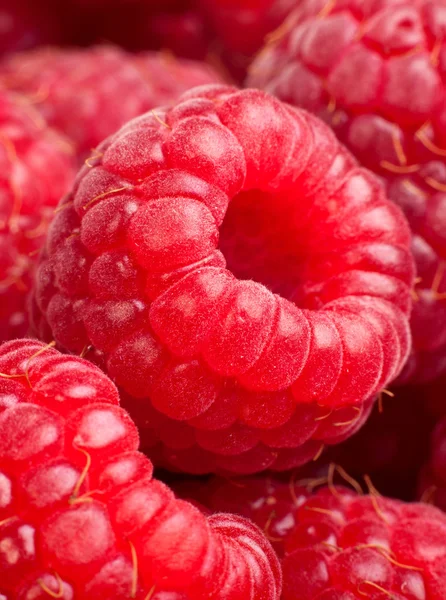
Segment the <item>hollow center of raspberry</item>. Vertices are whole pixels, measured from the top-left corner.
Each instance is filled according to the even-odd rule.
[[[288,196],[267,194],[258,190],[250,190],[239,194],[231,200],[224,221],[220,230],[220,248],[227,261],[227,266],[238,279],[251,279],[264,285],[273,292],[292,300],[300,283],[299,275],[305,256],[304,249],[299,244],[299,223],[296,217],[296,199]]]

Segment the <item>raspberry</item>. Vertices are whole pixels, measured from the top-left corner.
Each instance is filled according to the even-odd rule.
[[[446,531],[446,516],[436,508],[424,504],[406,503],[382,497],[371,487],[372,494],[363,495],[339,486],[323,487],[313,494],[308,490],[320,480],[316,479],[306,487],[294,482],[285,483],[269,478],[246,479],[232,481],[214,480],[208,488],[208,499],[213,507],[227,506],[240,513],[248,515],[261,527],[272,541],[282,561],[284,584],[282,600],[359,600],[366,598],[373,600],[443,600],[446,588],[446,548],[444,542]]]
[[[45,123],[24,98],[0,91],[0,161],[2,175],[0,179],[0,342],[27,333],[28,323],[25,310],[26,295],[31,283],[36,260],[36,252],[41,248],[49,220],[59,199],[68,189],[74,177],[74,164],[71,147],[66,140],[46,127]]]
[[[359,600],[365,597],[375,600],[383,600],[390,598],[397,600],[442,600],[446,589],[446,548],[443,541],[446,531],[446,518],[444,513],[433,507],[421,504],[409,504],[380,497],[375,494],[362,496],[341,488],[324,488],[294,509],[295,526],[285,540],[285,556],[282,561],[284,583],[283,600]]]
[[[95,358],[130,397],[123,398],[143,433],[143,447],[177,469],[195,472],[222,470],[245,474],[266,469],[285,470],[311,460],[327,444],[337,443],[355,432],[369,414],[373,396],[401,370],[409,349],[408,318],[413,267],[409,250],[410,233],[400,210],[386,199],[380,186],[371,174],[357,167],[326,126],[308,114],[288,107],[260,91],[207,86],[187,92],[176,106],[139,117],[101,145],[95,155],[81,171],[71,195],[64,200],[50,229],[36,284],[33,312],[38,334],[75,353],[93,347]]]
[[[343,0],[339,2],[320,0],[304,0],[281,29],[275,40],[264,48],[252,66],[248,84],[265,90],[292,104],[306,108],[328,122],[338,137],[364,166],[375,172],[385,183],[389,197],[403,209],[411,225],[418,275],[415,304],[411,322],[414,350],[402,380],[425,381],[435,378],[446,366],[446,195],[446,86],[446,48],[443,26],[446,8],[444,0],[395,0],[389,3],[373,0]]]
[[[112,382],[96,367],[83,359],[64,355],[34,340],[17,340],[0,346],[0,597],[10,600],[43,599],[48,597],[104,600],[122,598],[169,600],[201,600],[214,598],[232,600],[279,600],[281,577],[277,558],[261,532],[240,517],[220,514],[207,518],[189,503],[177,499],[166,485],[152,478],[152,463],[138,450],[138,433],[135,425],[119,405],[118,393]]]
[[[90,152],[105,138],[121,127],[126,121],[159,105],[171,103],[179,95],[191,87],[221,80],[209,66],[184,60],[178,60],[164,53],[145,53],[134,57],[117,48],[105,46],[98,46],[86,49],[41,49],[13,55],[4,62],[1,70],[3,82],[11,89],[31,95],[35,104],[50,124],[64,133],[74,142],[81,157]]]

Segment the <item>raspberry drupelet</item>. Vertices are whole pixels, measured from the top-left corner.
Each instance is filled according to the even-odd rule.
[[[261,531],[240,517],[220,514],[207,518],[188,502],[178,500],[167,486],[152,478],[152,463],[138,450],[138,431],[127,413],[120,407],[117,389],[107,376],[89,362],[77,357],[63,355],[52,348],[34,340],[18,340],[0,345],[0,598],[10,600],[44,600],[50,597],[71,600],[147,599],[156,600],[280,600],[281,576],[277,557]]]
[[[339,473],[357,490],[353,491],[333,483],[314,491],[327,477],[285,482],[269,477],[242,478],[232,480],[215,478],[202,490],[201,499],[213,510],[227,509],[247,516],[263,529],[281,558],[283,573],[283,600],[422,600],[444,600],[446,592],[446,515],[436,508],[425,504],[407,503],[386,498],[377,493],[370,481],[370,494],[363,495],[361,486],[340,468]]]
[[[87,356],[102,365],[125,393],[124,401],[141,430],[143,447],[172,467],[196,473],[223,470],[245,474],[270,468],[283,471],[309,461],[322,451],[324,444],[338,443],[356,431],[368,416],[374,395],[400,372],[411,346],[408,320],[413,273],[409,229],[400,209],[387,200],[375,176],[358,166],[324,123],[307,113],[288,106],[262,92],[214,85],[188,91],[172,109],[159,108],[131,122],[102,144],[79,173],[71,195],[62,202],[50,230],[37,277],[33,305],[33,323],[38,336],[74,353],[88,349]]]
[[[183,92],[197,85],[220,82],[221,78],[211,67],[202,63],[175,58],[167,53],[142,53],[134,56],[114,46],[96,46],[85,49],[44,48],[11,55],[0,65],[0,80],[7,88],[27,94],[47,121],[70,138],[75,145],[82,160],[104,139],[116,131],[129,120],[157,106],[174,102]]]
[[[429,505],[405,503],[380,496],[372,489],[372,493],[364,496],[338,487],[323,488],[306,500],[301,496],[296,496],[300,506],[294,508],[295,525],[285,539],[285,555],[282,561],[284,583],[283,600],[361,600],[365,598],[372,600],[443,600],[446,593],[446,547],[444,543],[446,532],[446,517],[443,512]]]
[[[372,0],[303,0],[251,66],[248,84],[263,89],[292,104],[307,109],[329,123],[338,137],[352,152],[361,164],[375,172],[386,185],[388,196],[404,210],[413,232],[413,251],[418,265],[414,309],[411,322],[414,350],[401,380],[425,381],[435,378],[446,366],[446,58],[445,26],[446,4],[443,0],[394,0],[387,2]]]
[[[42,246],[46,230],[58,202],[73,182],[75,172],[73,151],[68,141],[60,135],[48,128],[42,118],[23,97],[0,91],[0,163],[1,167],[0,188],[0,342],[26,334],[29,329],[25,306],[27,293],[31,285],[33,271],[37,260],[36,254]]]

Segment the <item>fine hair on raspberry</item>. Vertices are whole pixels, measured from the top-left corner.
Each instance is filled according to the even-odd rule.
[[[123,400],[140,428],[143,446],[158,462],[193,472],[225,471],[243,474],[267,469],[286,470],[317,457],[325,445],[336,443],[351,435],[366,419],[375,395],[399,374],[410,350],[409,318],[414,268],[410,252],[410,231],[400,209],[388,201],[378,179],[358,165],[326,125],[307,112],[288,106],[262,92],[210,84],[187,92],[172,108],[161,108],[135,119],[101,144],[79,173],[71,194],[62,201],[50,230],[38,272],[32,306],[33,324],[40,337],[74,353],[83,352],[104,367],[123,392]]]
[[[176,498],[168,486],[152,478],[152,462],[138,450],[138,431],[128,414],[119,406],[118,391],[110,379],[95,366],[81,358],[63,355],[50,346],[34,340],[17,340],[0,345],[0,598],[10,600],[46,600],[50,597],[66,600],[280,600],[281,575],[278,559],[263,533],[251,523],[234,515],[216,514],[208,518],[190,503]]]
[[[398,382],[430,382],[446,371],[446,70],[444,19],[446,7],[444,0],[403,0],[387,1],[365,0],[301,0],[281,27],[269,39],[251,65],[247,85],[262,89],[291,104],[308,110],[325,121],[362,165],[376,173],[384,184],[389,198],[403,209],[412,230],[412,250],[417,267],[411,319],[412,353]]]

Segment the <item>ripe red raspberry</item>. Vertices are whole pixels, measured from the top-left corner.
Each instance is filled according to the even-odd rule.
[[[177,499],[166,485],[152,478],[152,463],[138,450],[138,431],[130,418],[119,406],[118,392],[112,382],[94,365],[77,357],[65,356],[35,340],[17,340],[0,346],[0,597],[10,600],[44,599],[48,597],[104,600],[123,598],[167,600],[279,600],[281,577],[277,558],[261,531],[239,517],[219,514],[208,519],[189,503]]]
[[[415,350],[408,364],[404,379],[432,380],[446,365],[446,89],[446,45],[445,41],[446,3],[442,0],[394,0],[387,2],[372,0],[304,0],[282,28],[274,41],[266,46],[252,66],[248,83],[274,94],[283,100],[310,110],[328,122],[341,140],[362,164],[375,172],[385,182],[389,197],[403,208],[410,222],[419,278],[411,324]]]
[[[422,504],[411,504],[385,498],[376,493],[372,485],[370,495],[361,495],[357,482],[351,481],[358,490],[354,492],[339,486],[322,487],[317,493],[311,493],[310,488],[322,480],[308,481],[308,488],[292,481],[285,483],[274,479],[258,477],[231,481],[214,479],[205,491],[210,507],[219,510],[223,506],[252,518],[266,533],[282,560],[284,590],[282,600],[429,600],[444,600],[446,591],[446,515],[434,507]]]
[[[365,597],[371,600],[443,600],[446,592],[446,516],[439,509],[423,504],[409,504],[372,494],[363,496],[338,487],[322,489],[305,501],[299,496],[300,505],[294,508],[295,525],[285,539],[285,556],[282,561],[284,583],[283,600],[360,600]]]
[[[359,168],[325,125],[307,113],[289,107],[259,91],[208,85],[188,92],[172,109],[160,109],[134,120],[101,145],[79,174],[72,194],[64,200],[50,230],[35,287],[34,320],[38,334],[75,353],[90,347],[120,387],[131,396],[126,401],[142,432],[144,448],[158,445],[164,461],[179,469],[195,472],[222,470],[248,473],[270,468],[281,471],[311,460],[327,444],[337,443],[355,432],[368,415],[374,395],[401,370],[409,349],[408,319],[413,268],[409,249],[410,233],[400,210],[386,199],[381,187],[371,173]]]
[[[0,91],[0,163],[1,167],[0,188],[0,342],[26,334],[28,326],[25,308],[26,295],[30,286],[36,261],[36,252],[41,248],[48,224],[57,203],[70,186],[74,177],[74,162],[72,149],[67,140],[46,127],[45,122],[24,98]]]
[[[86,49],[41,49],[13,55],[4,62],[0,70],[2,81],[8,88],[28,94],[50,124],[64,133],[72,140],[83,158],[105,138],[116,131],[128,120],[160,105],[172,103],[183,92],[194,86],[220,81],[219,77],[208,65],[177,59],[165,53],[144,53],[135,57],[118,48],[110,46],[98,46]]]

